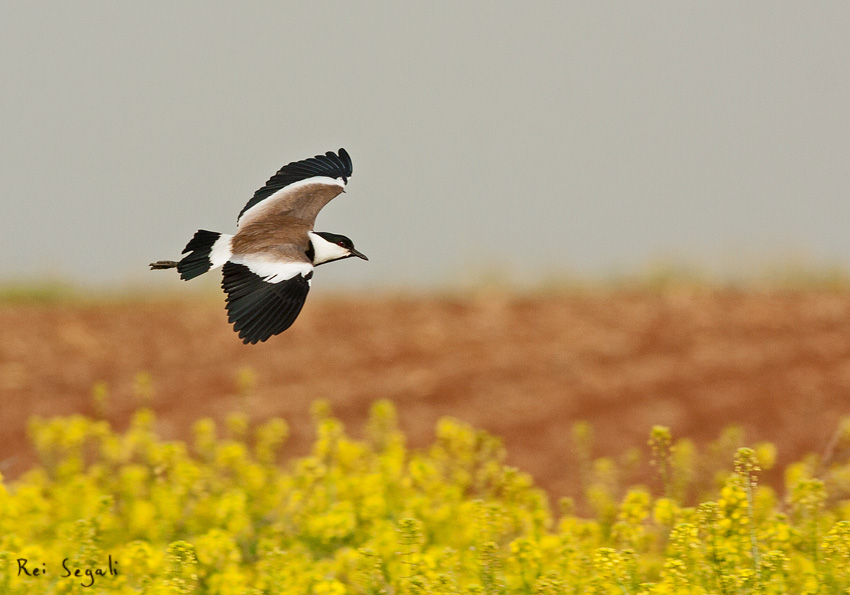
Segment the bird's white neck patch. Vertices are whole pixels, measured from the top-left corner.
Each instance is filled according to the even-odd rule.
[[[307,232],[313,247],[313,265],[316,265],[350,256],[351,252],[348,249],[328,241],[321,236],[312,232]]]

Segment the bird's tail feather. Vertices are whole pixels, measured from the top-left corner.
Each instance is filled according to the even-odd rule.
[[[182,254],[187,254],[179,262],[171,261],[158,261],[150,265],[152,269],[158,269],[177,268],[182,280],[189,280],[220,266],[224,264],[231,256],[231,243],[232,235],[204,230],[199,230],[185,247]]]

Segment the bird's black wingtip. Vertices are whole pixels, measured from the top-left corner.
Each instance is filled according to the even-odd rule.
[[[349,176],[353,173],[353,169],[351,157],[348,153],[344,148],[339,148],[338,155],[345,165]]]

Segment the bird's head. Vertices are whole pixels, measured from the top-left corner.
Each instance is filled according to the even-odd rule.
[[[354,257],[369,260],[366,256],[354,248],[353,242],[348,237],[338,234],[327,232],[309,232],[309,238],[311,245],[311,253],[308,253],[314,266],[336,260]]]

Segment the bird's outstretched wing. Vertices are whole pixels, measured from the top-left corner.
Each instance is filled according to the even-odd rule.
[[[337,154],[333,152],[290,163],[284,166],[259,189],[241,211],[237,220],[237,225],[241,226],[261,214],[271,211],[300,218],[313,223],[318,213],[327,203],[344,190],[346,184],[353,171],[351,159],[346,150],[341,148]]]
[[[290,327],[299,314],[309,292],[313,266],[306,262],[272,263],[241,258],[239,262],[229,261],[224,264],[222,287],[227,294],[226,305],[229,320],[245,344],[262,342]]]

